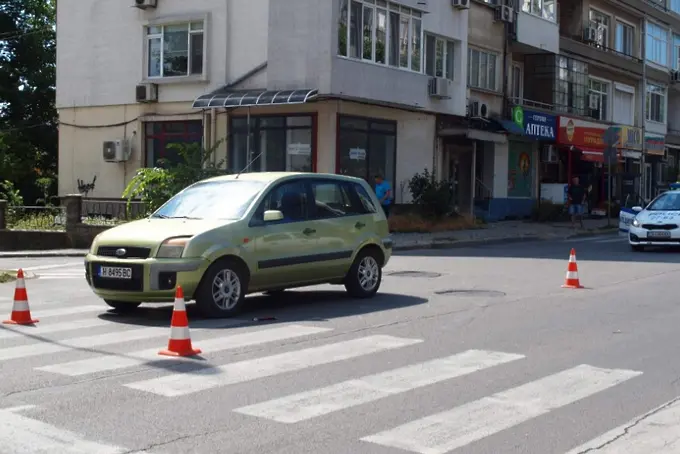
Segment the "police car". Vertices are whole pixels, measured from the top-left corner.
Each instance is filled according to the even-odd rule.
[[[629,209],[625,208],[621,210],[619,227],[622,232],[627,231],[629,244],[634,251],[642,251],[648,246],[676,247],[680,246],[680,184],[673,184],[670,190],[659,195],[644,208],[640,206],[633,207]]]

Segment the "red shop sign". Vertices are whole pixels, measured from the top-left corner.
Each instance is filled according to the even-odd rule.
[[[609,126],[592,122],[561,116],[560,115],[559,122],[557,142],[562,145],[572,145],[581,148],[600,149],[604,149],[605,145],[603,139],[603,135]]]

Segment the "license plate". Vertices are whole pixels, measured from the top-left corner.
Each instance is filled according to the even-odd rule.
[[[132,279],[132,268],[115,267],[111,267],[103,266],[99,270],[99,276],[103,278],[119,279],[123,279],[128,280]]]
[[[648,237],[651,238],[669,238],[671,237],[671,233],[667,231],[652,231],[648,232]]]

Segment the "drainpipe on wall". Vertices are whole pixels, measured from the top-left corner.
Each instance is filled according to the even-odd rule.
[[[640,189],[640,196],[642,199],[644,179],[643,176],[645,173],[644,169],[646,150],[645,130],[646,118],[646,49],[645,41],[646,33],[647,14],[645,14],[643,18],[641,38],[641,57],[643,64],[641,98],[641,105],[640,109],[641,113],[641,117],[642,145],[640,161],[640,178],[639,183]]]

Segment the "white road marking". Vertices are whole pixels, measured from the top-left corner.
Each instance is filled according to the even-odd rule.
[[[107,311],[107,306],[101,305],[88,305],[84,306],[68,306],[56,309],[40,310],[42,309],[35,310],[31,305],[31,312],[34,317],[39,319],[49,317],[54,317],[68,315],[84,314],[90,312],[101,312],[103,313]],[[30,294],[29,299],[30,301]]]
[[[120,454],[130,452],[125,448],[88,441],[79,435],[70,431],[62,429],[44,422],[21,415],[19,411],[34,408],[30,405],[18,408],[0,410],[0,446],[4,449],[8,449],[14,454],[46,454],[50,453],[71,454]]]
[[[274,328],[219,337],[207,340],[193,341],[205,354],[217,352],[290,339],[332,331],[332,328],[325,328],[300,325],[289,325]],[[145,364],[147,361],[158,360],[158,348],[132,352],[124,356],[111,356],[107,355],[89,359],[38,367],[37,370],[45,371],[70,376],[80,376],[105,371],[117,370]]]
[[[43,265],[27,267],[22,268],[23,271],[34,271],[54,269],[63,268],[74,267],[72,268],[80,267],[84,269],[84,263],[82,262],[79,263],[71,262],[69,263],[59,264],[47,265]]]
[[[142,329],[124,330],[108,333],[76,338],[64,339],[58,341],[38,343],[6,348],[0,348],[0,362],[9,360],[57,353],[79,348],[84,349],[139,340],[144,340],[164,336],[169,336],[170,330],[166,327],[147,327]],[[225,320],[214,319],[216,320],[203,320],[193,323],[192,329],[204,329],[216,328],[225,326]],[[229,324],[236,324],[243,321],[231,320]]]
[[[84,319],[71,321],[43,326],[28,326],[30,327],[5,325],[0,330],[0,339],[7,339],[24,337],[27,335],[34,335],[39,336],[67,331],[103,326],[112,324],[111,322],[103,319],[95,318],[90,319]]]
[[[454,409],[420,419],[383,432],[362,438],[363,441],[422,454],[443,454],[517,425],[561,407],[602,391],[642,374],[637,371],[596,368],[588,365],[581,365],[574,368],[465,404]]]
[[[680,450],[680,400],[673,403],[668,403],[658,408],[600,436],[583,445],[568,452],[567,454],[577,454],[591,449],[594,454],[677,454]]]
[[[424,340],[401,338],[385,335],[375,335],[362,338],[294,351],[271,356],[253,359],[195,371],[190,374],[184,373],[174,374],[148,380],[128,384],[124,386],[134,389],[169,397],[186,395],[208,389],[230,385],[332,363],[417,344]]]
[[[459,354],[400,368],[339,383],[334,385],[236,409],[235,412],[272,420],[283,423],[295,423],[341,410],[375,401],[386,397],[473,373],[477,371],[524,358],[522,355],[491,351],[469,350]]]

